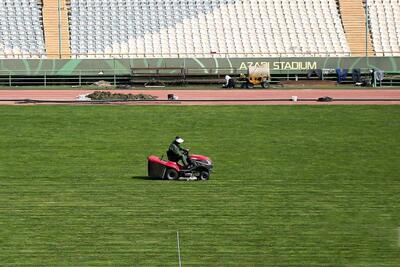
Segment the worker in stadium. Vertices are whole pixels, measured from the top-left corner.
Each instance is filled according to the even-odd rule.
[[[184,139],[178,136],[176,136],[176,137],[170,145],[168,150],[167,153],[168,160],[175,162],[182,161],[184,167],[189,168],[193,165],[192,164],[189,159],[188,154],[189,150],[181,147],[181,145],[184,141]]]
[[[223,87],[224,88],[234,88],[235,86],[235,81],[231,76],[227,75],[225,77],[226,82]]]
[[[242,82],[241,87],[242,88],[244,88],[249,89],[251,86],[252,85],[250,81],[249,77],[244,74],[240,74],[240,76],[238,80]]]

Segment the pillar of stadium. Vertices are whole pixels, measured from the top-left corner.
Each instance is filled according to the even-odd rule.
[[[374,52],[371,35],[370,31],[367,28],[367,23],[365,11],[365,0],[339,0],[340,12],[345,33],[347,41],[349,45],[351,54],[353,56],[372,56],[375,54]]]
[[[67,0],[43,0],[43,21],[45,41],[46,51],[47,58],[70,58],[71,54],[70,45],[70,39],[69,28]]]

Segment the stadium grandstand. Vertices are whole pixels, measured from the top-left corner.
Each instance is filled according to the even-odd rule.
[[[400,56],[400,0],[216,0],[17,0],[0,0],[0,10],[3,15],[0,19],[0,57],[8,58],[159,58],[194,57],[198,58],[217,57],[311,57],[331,56],[335,57],[362,56],[367,52],[370,56]]]
[[[384,71],[400,81],[400,0],[183,0],[0,0],[0,68],[0,84],[9,86],[16,85],[18,80],[25,79],[23,83],[51,84],[51,79],[69,76],[71,80],[58,81],[80,85],[84,76],[97,80],[101,78],[116,83],[124,83],[135,78],[137,83],[165,75],[173,83],[188,82],[190,76],[194,76],[191,82],[221,82],[222,75],[230,74],[236,77],[245,73],[251,65],[267,64],[275,80],[306,77],[308,71],[318,69],[334,78],[335,69],[340,68],[348,70],[358,69],[367,74],[372,68]],[[387,84],[392,85],[394,80],[390,78]],[[27,80],[27,76],[38,80]]]

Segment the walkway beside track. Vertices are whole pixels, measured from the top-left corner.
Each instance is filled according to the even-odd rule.
[[[66,0],[60,0],[60,12],[61,16],[59,22],[58,0],[43,0],[43,21],[44,29],[45,43],[47,58],[51,58],[55,59],[60,58],[70,58],[71,54],[70,45],[70,35],[69,30],[68,9]],[[61,46],[59,46],[59,41],[61,38]],[[59,23],[61,27],[61,31],[59,31]]]
[[[347,41],[349,45],[352,56],[366,56],[366,44],[365,46],[366,40],[366,24],[365,7],[364,0],[339,0],[339,4],[342,21]],[[368,55],[371,56],[375,55],[374,51],[370,31],[368,31],[367,39],[368,45]]]

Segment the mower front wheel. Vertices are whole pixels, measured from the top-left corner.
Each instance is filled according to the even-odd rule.
[[[198,178],[200,180],[204,180],[202,181],[206,180],[209,180],[210,173],[207,171],[201,171],[201,172]]]
[[[178,172],[174,169],[167,169],[166,173],[165,174],[165,178],[169,180],[177,180],[179,177]]]

